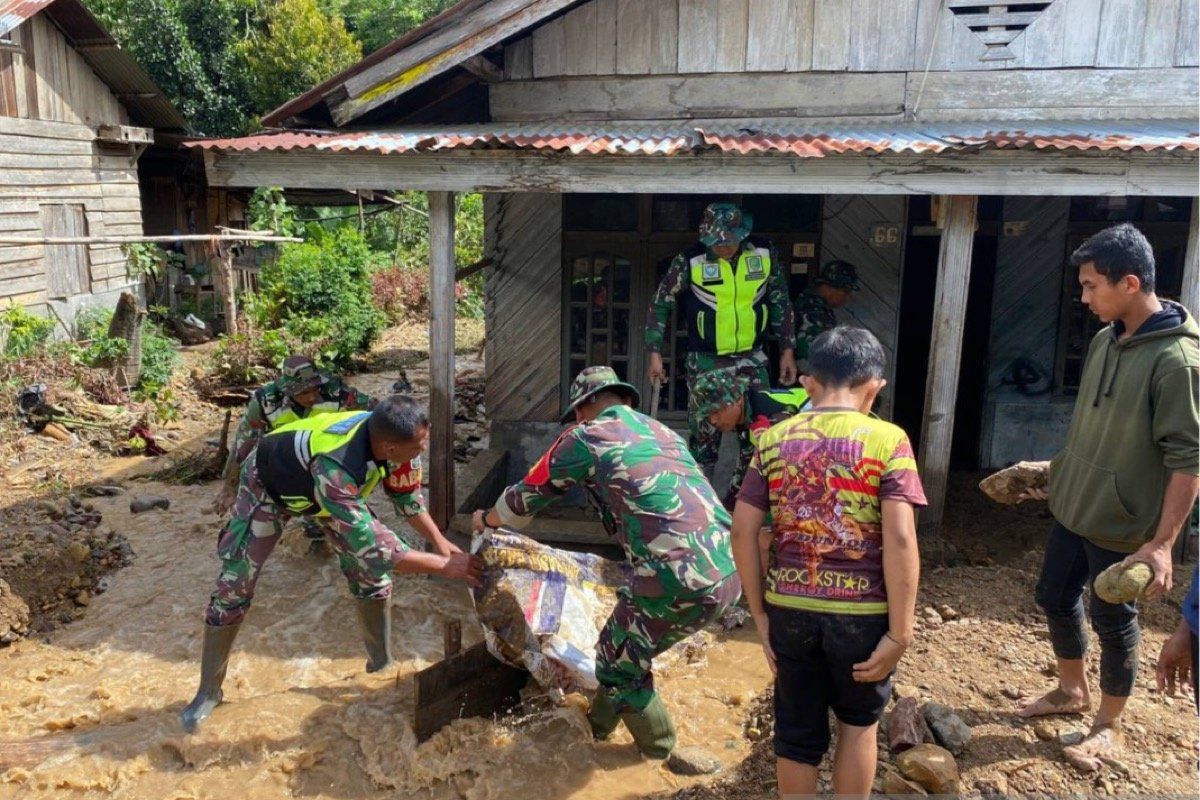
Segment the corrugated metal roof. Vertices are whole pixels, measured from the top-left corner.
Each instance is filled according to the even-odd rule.
[[[8,32],[43,10],[76,47],[79,54],[126,107],[134,123],[160,130],[187,130],[189,126],[186,119],[172,104],[131,54],[121,48],[113,38],[79,0],[0,0],[0,35]]]
[[[933,153],[990,149],[1083,150],[1200,150],[1200,125],[1195,120],[1114,122],[1092,121],[1024,124],[964,123],[937,125],[899,124],[841,128],[835,125],[819,127],[766,123],[737,126],[593,128],[541,126],[476,126],[442,129],[341,132],[279,132],[236,138],[193,141],[188,145],[208,150],[244,152],[303,150],[392,154],[472,148],[548,150],[578,154],[671,154],[708,150],[742,154],[785,153],[801,157],[819,157],[842,153]]]

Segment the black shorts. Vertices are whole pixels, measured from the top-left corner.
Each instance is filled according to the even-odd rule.
[[[817,766],[828,749],[831,739],[828,715],[831,709],[841,723],[865,728],[878,722],[890,697],[890,677],[876,683],[859,683],[853,679],[853,665],[867,660],[889,627],[887,614],[858,615],[821,613],[788,609],[767,605],[770,644],[776,657],[778,672],[775,683],[775,753],[779,757],[804,764]]]

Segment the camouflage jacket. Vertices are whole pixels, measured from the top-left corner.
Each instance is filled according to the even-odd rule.
[[[650,301],[645,338],[646,350],[653,352],[661,351],[669,319],[681,292],[688,291],[691,283],[688,251],[684,251],[674,257]],[[767,302],[770,330],[784,349],[792,346],[794,320],[787,281],[787,273],[784,263],[780,261],[775,247],[771,243],[770,250],[773,267],[767,286]]]
[[[735,571],[730,544],[730,518],[679,436],[665,425],[627,406],[619,405],[605,409],[594,421],[567,429],[518,484],[508,487],[497,502],[494,510],[505,525],[518,529],[527,524],[535,513],[576,485],[582,486],[600,507],[607,527],[618,539],[634,569],[633,593],[646,596],[680,595],[707,589]]]
[[[314,490],[318,503],[328,516],[321,515],[323,520],[344,535],[353,548],[352,555],[361,556],[363,549],[375,546],[378,533],[388,531],[387,526],[370,510],[355,478],[347,469],[331,458],[319,455],[313,461],[310,471],[314,480]],[[388,473],[382,482],[385,491],[399,515],[405,519],[425,512],[425,507],[421,492],[421,466],[419,457],[409,463],[398,466],[387,464]],[[403,543],[403,538],[396,536],[396,540]]]
[[[263,435],[273,430],[281,424],[313,415],[343,411],[366,410],[375,404],[372,398],[345,384],[339,379],[333,378],[321,387],[321,399],[310,410],[294,404],[275,380],[266,384],[253,392],[237,428],[223,472],[223,478],[232,478]]]
[[[813,341],[822,333],[837,326],[837,321],[833,309],[818,295],[810,289],[805,290],[798,298],[795,305],[796,323],[796,359],[807,359]]]
[[[738,433],[745,431],[747,435],[745,445],[740,448],[739,457],[731,476],[729,492],[734,496],[741,485],[761,435],[772,426],[794,415],[809,406],[809,399],[806,391],[799,387],[762,390],[751,390],[745,394],[743,423],[738,427]]]

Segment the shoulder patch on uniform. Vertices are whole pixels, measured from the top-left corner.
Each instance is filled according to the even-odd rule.
[[[326,428],[327,432],[335,434],[346,434],[370,416],[370,412],[365,411],[353,415],[337,422]]]
[[[524,482],[532,486],[543,486],[550,480],[550,457],[562,441],[575,430],[577,426],[573,425],[562,432],[552,444],[530,468],[525,477]]]

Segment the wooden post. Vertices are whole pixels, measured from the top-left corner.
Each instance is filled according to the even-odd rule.
[[[454,195],[449,192],[429,192],[430,268],[430,458],[430,513],[440,529],[445,530],[454,514],[454,361],[455,307],[454,284],[455,265],[454,252]]]
[[[936,533],[941,524],[944,508],[954,423],[954,417],[977,212],[977,196],[959,196],[944,197],[941,204],[941,234],[933,321],[919,461],[928,507],[921,511],[919,529],[923,535]]]
[[[231,249],[227,244],[218,244],[221,274],[219,283],[224,302],[225,330],[226,335],[233,335],[237,333],[236,302],[236,289],[233,268],[233,255]]]
[[[1200,198],[1193,198],[1192,209],[1185,254],[1182,281],[1181,302],[1193,317],[1200,317],[1200,251],[1197,240],[1200,233]]]

